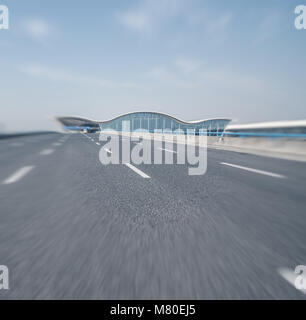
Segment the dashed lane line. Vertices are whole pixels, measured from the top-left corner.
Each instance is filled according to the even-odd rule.
[[[18,170],[4,181],[3,184],[6,185],[14,183],[20,180],[25,176],[36,167],[34,166],[27,166],[23,167]]]
[[[40,155],[48,155],[52,154],[55,150],[53,149],[46,149],[42,151],[41,150]]]
[[[149,176],[145,173],[134,166],[128,163],[125,164],[125,165],[136,173],[142,177],[146,179],[150,179],[150,176]]]
[[[12,143],[8,146],[15,147],[19,147],[24,145],[24,143]]]

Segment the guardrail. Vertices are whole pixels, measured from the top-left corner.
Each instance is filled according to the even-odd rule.
[[[241,137],[239,138],[250,137],[258,137],[277,138],[306,138],[306,134],[290,133],[268,133],[262,132],[258,133],[240,132],[223,132],[222,134],[218,133],[218,136],[222,137],[222,136]]]

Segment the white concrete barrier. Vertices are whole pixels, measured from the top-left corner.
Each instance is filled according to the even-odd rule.
[[[225,137],[222,139],[220,139],[216,142],[210,144],[210,147],[232,151],[243,152],[286,159],[302,161],[306,161],[306,139],[300,138],[277,138],[255,137],[248,137],[244,138],[238,137]]]
[[[207,144],[208,148],[212,148],[259,155],[300,161],[306,161],[306,139],[271,138],[259,137],[249,137],[245,138],[235,137],[224,137],[222,138],[214,136],[207,136]],[[164,133],[152,133],[134,132],[133,137],[141,137],[145,139],[153,139],[161,141],[173,141],[176,143],[189,144],[194,145],[194,144],[198,145],[201,136],[195,136],[181,135],[176,135]],[[121,136],[129,136],[132,134],[122,131]],[[119,134],[115,131],[108,131],[102,131],[104,133]]]

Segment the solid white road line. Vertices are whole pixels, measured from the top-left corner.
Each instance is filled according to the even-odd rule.
[[[172,150],[161,148],[157,148],[160,150],[162,150],[168,152],[177,154],[177,152]]]
[[[279,267],[278,272],[286,281],[292,285],[297,289],[295,285],[295,282],[296,280],[299,275],[295,273],[294,271],[286,268],[280,268]],[[303,277],[303,280],[305,284],[306,279],[306,275],[304,274],[303,274],[299,276]],[[298,290],[300,291],[305,294],[306,294],[306,290]]]
[[[52,154],[55,150],[53,149],[46,149],[42,151],[41,150],[40,155],[48,155]]]
[[[270,172],[259,170],[251,168],[241,166],[233,164],[221,162],[223,163],[220,164],[232,167],[239,169],[245,170],[251,172],[260,174],[276,178],[286,178],[285,176],[278,174]]]
[[[95,144],[100,146],[101,144],[97,142],[97,143]]]
[[[34,169],[34,166],[27,166],[23,167],[17,171],[3,182],[3,184],[11,184],[16,182],[20,180],[21,179],[33,169]]]
[[[146,179],[150,179],[150,176],[149,176],[137,168],[132,165],[128,163],[125,164],[125,165],[135,172],[142,177]]]

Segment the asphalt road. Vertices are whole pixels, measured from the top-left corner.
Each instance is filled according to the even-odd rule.
[[[140,173],[125,165],[102,165],[99,160],[99,134],[75,135],[50,134],[39,136],[0,140],[0,265],[6,265],[10,272],[10,290],[0,290],[0,299],[305,299],[306,295],[296,289],[290,281],[290,270],[301,264],[306,265],[306,163],[275,159],[212,149],[208,149],[208,172],[201,176],[188,176],[187,165],[144,165],[136,166]]]

